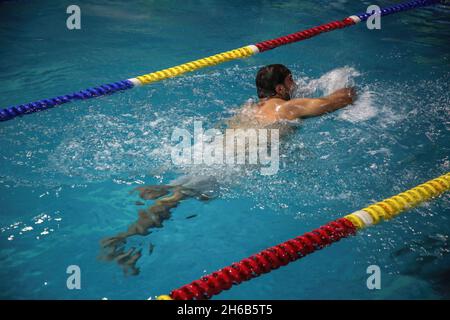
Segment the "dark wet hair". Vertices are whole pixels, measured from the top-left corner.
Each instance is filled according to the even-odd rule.
[[[275,89],[278,84],[284,84],[286,77],[290,75],[291,71],[285,66],[281,64],[273,64],[260,68],[256,76],[256,81],[257,93],[259,98],[265,98],[270,97],[276,95],[276,91]]]

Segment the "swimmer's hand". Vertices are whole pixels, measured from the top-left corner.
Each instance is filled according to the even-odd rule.
[[[329,97],[332,95],[334,95],[338,98],[340,94],[342,97],[350,99],[348,104],[349,104],[353,103],[356,98],[357,95],[355,87],[350,87],[348,88],[343,88],[336,91],[332,93]]]
[[[348,88],[343,88],[338,90],[327,96],[319,98],[305,98],[293,99],[286,102],[280,107],[278,114],[279,117],[289,120],[293,120],[299,118],[304,118],[322,115],[344,107],[354,102],[357,96],[355,87]]]

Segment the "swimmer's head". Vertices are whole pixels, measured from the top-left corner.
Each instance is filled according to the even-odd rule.
[[[272,64],[261,68],[258,72],[256,78],[256,82],[257,92],[259,99],[266,98],[277,97],[286,100],[291,100],[291,94],[295,89],[296,86],[294,80],[293,80],[291,71],[285,66],[281,64]]]

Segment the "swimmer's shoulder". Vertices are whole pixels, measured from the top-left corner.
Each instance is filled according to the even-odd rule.
[[[277,98],[272,98],[265,100],[261,100],[255,104],[255,108],[259,111],[265,113],[274,113],[278,112],[282,104],[286,102],[287,101]]]

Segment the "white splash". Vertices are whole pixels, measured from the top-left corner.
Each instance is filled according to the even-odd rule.
[[[360,76],[360,73],[355,69],[351,67],[346,66],[344,67],[335,69],[328,72],[323,75],[317,79],[309,79],[308,77],[300,78],[297,82],[298,87],[294,95],[300,97],[312,96],[316,93],[320,93],[320,95],[327,95],[341,88],[355,85],[354,78]]]
[[[319,78],[310,80],[307,77],[301,78],[297,81],[298,88],[295,94],[298,97],[310,97],[319,95],[322,96],[328,95],[341,88],[355,86],[355,78],[361,75],[356,69],[348,66],[335,69],[326,73]],[[358,92],[358,97],[356,101],[353,105],[347,107],[340,112],[338,118],[344,120],[351,122],[358,122],[367,120],[377,115],[377,109],[374,107],[373,102],[374,94],[366,88],[357,88]]]
[[[373,106],[373,93],[369,91],[364,91],[361,93],[359,93],[358,97],[354,104],[344,108],[339,114],[338,119],[345,120],[353,123],[358,122],[365,121],[376,116],[378,112],[377,113],[377,108]]]

